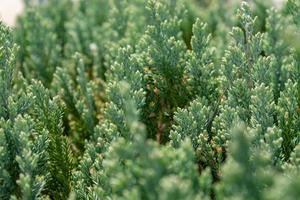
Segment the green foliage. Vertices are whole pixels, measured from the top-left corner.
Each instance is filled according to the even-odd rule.
[[[294,0],[288,0],[287,5],[287,7],[290,13],[292,14],[294,22],[298,25],[299,25],[300,21],[300,16],[299,11],[298,13],[300,7],[299,2],[297,2]]]
[[[9,29],[0,24],[1,65],[0,72],[1,103],[0,126],[0,133],[1,152],[0,157],[1,161],[0,184],[1,185],[0,194],[1,199],[9,199],[13,195],[27,199],[34,199],[38,197],[43,189],[46,182],[46,177],[48,173],[46,169],[48,155],[46,151],[48,144],[47,132],[43,129],[38,129],[36,124],[33,118],[29,116],[30,107],[34,104],[33,97],[31,94],[26,95],[23,87],[16,80],[15,60],[16,50],[16,45],[13,43],[11,34]]]
[[[68,143],[66,138],[63,136],[62,117],[62,112],[55,101],[50,99],[49,91],[43,87],[41,83],[34,83],[31,89],[35,97],[34,102],[35,103],[34,110],[34,114],[37,119],[36,123],[37,123],[38,128],[42,130],[45,129],[48,131],[49,144],[48,148],[46,148],[49,155],[48,164],[49,179],[46,186],[50,197],[56,199],[63,199],[67,198],[69,193],[71,189],[71,172],[73,165]]]
[[[145,110],[151,118],[146,120],[147,125],[155,128],[148,129],[151,136],[156,138],[159,142],[165,142],[170,126],[170,121],[175,110],[178,106],[182,106],[188,101],[188,93],[185,81],[184,72],[184,67],[186,46],[181,37],[180,26],[182,19],[182,14],[184,13],[178,1],[166,0],[165,3],[154,1],[156,0],[147,2],[148,17],[150,22],[136,49],[140,54],[142,60],[142,64],[146,69],[147,97],[146,101],[149,106]]]
[[[285,158],[286,159],[290,158],[290,154],[294,148],[299,142],[300,138],[299,131],[300,131],[299,122],[300,118],[299,107],[299,100],[297,97],[298,93],[297,89],[297,85],[290,80],[288,80],[286,84],[286,90],[281,93],[281,96],[278,101],[278,113],[282,113],[278,118],[278,125],[282,130],[283,131],[282,136],[284,140],[283,141],[283,150]]]
[[[47,168],[47,164],[48,154],[47,150],[49,143],[48,137],[48,133],[44,130],[40,132],[35,132],[38,130],[31,129],[34,123],[32,119],[27,116],[23,117],[18,117],[15,122],[15,128],[14,132],[20,135],[15,135],[16,138],[19,138],[19,152],[15,159],[19,165],[20,171],[19,179],[17,182],[20,188],[21,192],[22,199],[37,199],[40,195],[45,186],[46,182],[46,178],[48,175]]]
[[[187,71],[188,79],[188,84],[190,85],[190,89],[193,94],[198,96],[205,97],[211,101],[216,101],[218,96],[218,90],[217,92],[218,84],[218,80],[216,79],[218,70],[215,66],[213,52],[209,47],[209,44],[211,39],[211,35],[208,35],[207,30],[207,25],[200,22],[199,18],[195,23],[193,27],[193,35],[191,41],[192,51],[187,53],[188,61]]]
[[[40,13],[31,9],[25,10],[24,18],[19,20],[20,25],[22,28],[18,33],[18,42],[21,48],[19,53],[20,65],[22,70],[24,74],[29,80],[33,78],[37,78],[42,81],[43,85],[49,86],[52,80],[52,76],[55,71],[56,66],[60,65],[60,48],[57,37],[53,32],[54,31],[52,21],[43,18]],[[35,31],[28,31],[30,30],[37,30]]]
[[[223,181],[218,187],[218,199],[263,199],[263,193],[264,189],[270,187],[271,181],[272,181],[271,177],[272,173],[270,167],[268,164],[270,158],[267,152],[262,148],[255,149],[254,146],[252,150],[251,140],[249,138],[249,133],[245,132],[246,126],[239,126],[233,130],[233,136],[232,143],[230,146],[229,152],[231,156],[228,158],[227,163],[223,166],[222,173],[223,177]]]
[[[12,30],[0,23],[0,199],[108,199],[243,199],[248,200],[299,199],[300,112],[299,49],[295,37],[299,28],[299,2],[291,0],[283,7],[273,8],[271,1],[254,0],[250,3],[235,1],[207,0],[77,0],[56,0],[40,1],[26,0],[24,12]]]
[[[84,63],[82,57],[79,53],[76,53],[73,58],[74,68],[76,68],[76,80],[73,81],[70,77],[70,74],[66,70],[62,68],[58,68],[54,76],[56,81],[53,84],[53,88],[60,93],[61,104],[65,107],[66,112],[69,113],[65,117],[69,127],[73,134],[74,143],[77,143],[78,148],[82,148],[84,142],[85,141],[81,139],[87,139],[93,132],[93,130],[97,122],[97,111],[96,113],[97,106],[95,102],[97,97],[93,91],[96,87],[94,82],[89,81],[86,73]]]

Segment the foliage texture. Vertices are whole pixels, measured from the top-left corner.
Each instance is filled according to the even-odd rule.
[[[206,200],[240,199],[251,200],[297,200],[300,196],[300,47],[300,3],[295,0],[289,0],[281,7],[274,8],[271,1],[252,0],[247,2],[214,0],[51,0],[45,1],[25,0],[25,9],[14,28],[9,28],[0,22],[0,199],[44,200],[48,199],[63,200],[125,199],[162,200],[182,199],[187,200],[201,199]]]

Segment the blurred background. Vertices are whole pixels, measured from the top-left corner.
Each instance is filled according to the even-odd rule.
[[[23,0],[0,0],[0,20],[2,21],[6,24],[11,26],[14,25],[15,21],[17,15],[21,13],[23,9]]]
[[[20,14],[22,12],[23,8],[23,0],[0,0],[0,20],[4,22],[6,24],[12,26],[15,24],[16,16]],[[286,0],[272,0],[275,6],[279,6]],[[237,0],[229,0],[232,1],[239,1]],[[202,0],[205,1],[207,0]],[[223,0],[225,1],[227,0]]]

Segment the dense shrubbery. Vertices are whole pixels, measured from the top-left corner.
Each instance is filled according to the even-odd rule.
[[[151,200],[158,199],[254,199],[279,200],[300,199],[300,47],[299,43],[300,5],[297,1],[289,1],[278,11],[267,1],[259,1],[237,4],[220,0],[209,1],[199,0],[77,0],[50,0],[40,4],[27,0],[25,12],[20,16],[16,27],[12,31],[0,23],[0,199],[147,199]]]

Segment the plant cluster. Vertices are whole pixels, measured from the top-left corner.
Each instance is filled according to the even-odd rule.
[[[300,46],[297,42],[300,25],[300,4],[294,0],[290,0],[281,8],[272,8],[271,2],[255,0],[248,2],[189,0],[55,0],[42,1],[26,0],[24,13],[19,17],[16,27],[11,29],[0,23],[0,199],[47,200],[125,199],[166,200],[181,199],[192,200],[197,199],[212,200],[227,199],[264,200],[299,199],[300,193]]]

